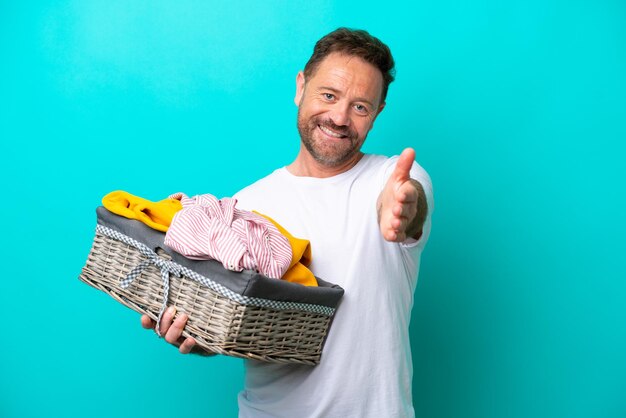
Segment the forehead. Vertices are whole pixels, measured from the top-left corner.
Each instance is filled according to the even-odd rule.
[[[346,94],[367,98],[373,103],[378,103],[382,92],[383,78],[381,72],[373,65],[359,57],[337,53],[333,53],[328,55],[325,59],[321,61],[309,81],[315,88],[326,87],[330,87],[338,90]]]

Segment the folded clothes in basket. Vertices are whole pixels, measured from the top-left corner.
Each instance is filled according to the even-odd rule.
[[[174,304],[178,311],[188,313],[189,319],[183,335],[194,337],[199,346],[210,352],[274,362],[300,363],[313,365],[318,363],[333,314],[344,292],[342,288],[317,278],[318,286],[312,287],[268,278],[254,271],[233,272],[226,269],[216,260],[191,260],[164,246],[164,234],[151,228],[140,222],[118,216],[99,206],[97,210],[98,223],[93,246],[80,278],[88,284],[104,291],[125,305],[156,320],[160,317],[165,306]]]
[[[182,209],[182,203],[178,199],[169,198],[156,202],[148,200],[121,190],[117,190],[109,193],[103,197],[102,202],[103,206],[112,212],[130,219],[135,219],[139,220],[152,228],[163,232],[167,231],[175,214]]]
[[[129,219],[136,219],[156,230],[166,232],[165,239],[166,245],[189,258],[196,259],[214,259],[222,262],[225,268],[235,271],[246,269],[253,269],[267,276],[310,286],[317,286],[316,278],[308,268],[311,262],[311,250],[309,241],[293,236],[275,221],[266,215],[236,208],[237,200],[232,198],[218,199],[210,194],[206,194],[189,197],[180,192],[172,194],[166,199],[156,202],[119,190],[108,193],[102,200],[103,206],[111,212]]]

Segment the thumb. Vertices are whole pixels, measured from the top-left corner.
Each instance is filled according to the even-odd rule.
[[[396,181],[403,182],[409,180],[410,176],[410,170],[415,159],[415,151],[411,148],[405,148],[401,154],[396,164],[394,171],[391,177]]]

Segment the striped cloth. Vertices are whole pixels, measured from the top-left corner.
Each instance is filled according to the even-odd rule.
[[[255,270],[269,278],[281,278],[291,264],[292,252],[289,242],[270,221],[256,214],[235,208],[237,199],[225,198],[219,200],[212,195],[207,194],[189,197],[182,193],[176,193],[168,197],[181,201],[183,209],[175,214],[165,237],[165,244],[169,247],[188,258],[201,260],[212,259],[220,261],[226,269],[234,271]]]

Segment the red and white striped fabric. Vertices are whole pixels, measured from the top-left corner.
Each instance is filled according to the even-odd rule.
[[[165,237],[165,244],[182,255],[192,259],[214,259],[220,261],[226,269],[234,271],[256,270],[270,278],[280,278],[289,267],[292,256],[292,250],[287,238],[283,236],[273,224],[264,218],[251,212],[235,208],[237,200],[232,198],[224,198],[220,200],[209,194],[198,195],[190,198],[182,193],[176,193],[168,197],[181,201],[183,208],[175,214]]]

